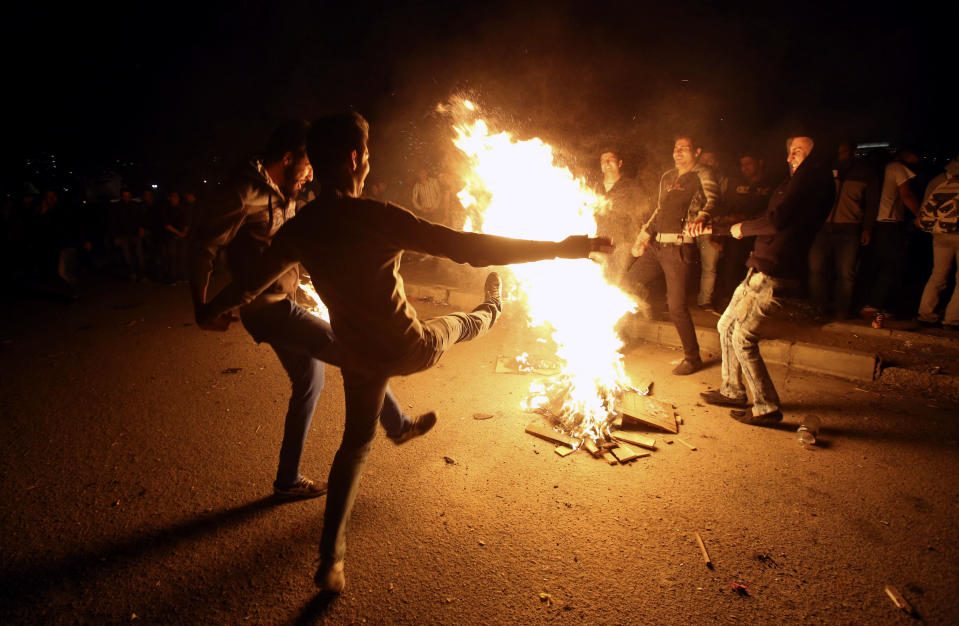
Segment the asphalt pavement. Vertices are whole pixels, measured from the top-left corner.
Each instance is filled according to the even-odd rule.
[[[658,447],[649,457],[614,467],[581,451],[561,459],[548,443],[523,432],[532,416],[519,409],[531,377],[493,372],[497,356],[518,354],[536,341],[519,317],[508,312],[488,336],[454,348],[434,370],[395,380],[392,388],[410,413],[436,409],[441,420],[430,434],[399,447],[377,436],[350,527],[346,592],[335,600],[317,594],[312,582],[324,499],[281,504],[269,498],[289,384],[268,346],[256,346],[239,326],[224,334],[205,333],[193,326],[186,287],[100,283],[72,305],[29,298],[6,301],[1,315],[0,462],[4,501],[0,511],[0,620],[4,623],[538,623],[558,620],[605,623],[912,623],[884,591],[891,584],[908,600],[925,623],[959,622],[959,532],[956,522],[959,433],[953,405],[876,381],[856,381],[774,363],[770,370],[783,398],[786,420],[774,428],[749,427],[698,401],[699,392],[719,383],[718,361],[684,379],[666,374],[682,353],[667,346],[636,340],[626,353],[626,370],[634,380],[654,380],[653,397],[673,404],[683,421],[678,437],[652,432]],[[303,473],[322,480],[342,432],[343,400],[339,371],[327,366],[327,381],[303,460]],[[812,448],[799,444],[795,428],[809,414],[823,420],[820,442]],[[423,317],[451,310],[434,302],[414,301]],[[696,541],[697,532],[707,546],[714,568],[706,568]]]

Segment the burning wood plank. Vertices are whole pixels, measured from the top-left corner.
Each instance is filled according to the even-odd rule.
[[[560,456],[565,457],[573,453],[575,450],[571,448],[564,445],[561,445],[554,448],[554,452]]]
[[[600,449],[592,439],[587,438],[584,442],[584,448],[593,456],[599,458],[601,455]]]
[[[611,465],[619,465],[620,463],[619,459],[613,454],[609,451],[604,451],[601,456]]]
[[[633,432],[619,430],[615,430],[610,433],[613,439],[619,442],[623,442],[639,446],[640,447],[652,450],[656,450],[655,439]]]
[[[624,464],[635,459],[651,456],[651,454],[647,452],[639,452],[622,443],[621,443],[610,451],[619,461],[619,462]]]
[[[556,431],[547,424],[539,420],[535,420],[526,426],[525,432],[559,445],[564,445],[571,448],[575,448],[578,441],[565,434]]]
[[[678,433],[678,429],[675,412],[671,405],[637,393],[633,391],[626,391],[617,407],[624,417],[624,423],[630,421],[664,430],[671,433]]]

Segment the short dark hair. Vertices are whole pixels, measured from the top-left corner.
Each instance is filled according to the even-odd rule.
[[[690,142],[692,150],[700,149],[704,148],[702,144],[694,134],[690,133],[679,133],[673,136],[673,144],[675,145],[676,142],[681,139],[686,139]]]
[[[353,150],[362,151],[369,135],[369,125],[363,116],[356,112],[349,112],[325,116],[314,121],[308,133],[306,142],[307,152],[315,173],[319,177],[327,176],[335,173],[336,169],[347,159]]]
[[[599,151],[600,156],[607,153],[613,154],[618,161],[624,161],[621,149],[615,146],[606,146]]]
[[[262,157],[265,164],[274,163],[281,160],[287,152],[291,152],[297,157],[301,156],[306,150],[307,135],[310,127],[309,123],[303,120],[295,119],[282,120],[273,131],[264,148]]]
[[[762,161],[764,160],[759,151],[753,148],[749,148],[740,151],[739,155],[739,159],[745,158],[749,157],[757,161]]]

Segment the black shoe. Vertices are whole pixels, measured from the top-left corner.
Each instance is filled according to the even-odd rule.
[[[700,397],[707,403],[712,405],[737,408],[738,407],[748,407],[750,404],[747,399],[739,399],[727,397],[717,390],[711,390],[709,391],[700,393]]]
[[[495,304],[499,310],[502,310],[501,299],[501,280],[496,272],[490,272],[486,279],[484,288],[485,302],[490,302]]]
[[[729,412],[733,418],[745,424],[754,425],[771,425],[782,421],[783,415],[781,411],[777,410],[761,415],[752,415],[750,411],[740,410],[733,410]]]
[[[410,425],[404,432],[397,436],[387,436],[392,442],[397,445],[403,444],[411,439],[422,435],[429,431],[435,424],[437,420],[436,413],[431,411],[412,419]]]
[[[702,360],[698,358],[694,360],[685,358],[671,371],[675,375],[689,375],[699,370],[703,365]]]

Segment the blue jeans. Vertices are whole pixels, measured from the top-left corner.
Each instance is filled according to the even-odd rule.
[[[860,226],[856,224],[825,224],[816,236],[808,256],[810,294],[815,305],[821,310],[825,310],[829,301],[829,277],[831,264],[835,280],[834,296],[836,316],[842,319],[848,317],[851,307],[856,274],[856,266],[860,245]]]
[[[324,362],[337,366],[342,365],[342,349],[332,332],[330,325],[288,299],[260,306],[256,304],[241,309],[241,321],[255,341],[268,343],[277,355],[292,384],[292,392],[286,416],[275,485],[282,488],[290,486],[300,480],[299,465],[314,412],[324,384]],[[410,422],[387,387],[384,391],[386,401],[382,403],[383,410],[374,414],[374,421],[377,416],[389,436],[398,436],[409,426]]]
[[[758,330],[762,320],[776,304],[773,294],[775,280],[763,273],[750,269],[745,279],[736,289],[717,326],[722,356],[722,385],[719,391],[726,397],[745,400],[747,387],[753,398],[753,415],[762,415],[778,410],[780,400],[758,348],[759,337]]]
[[[342,442],[333,460],[328,481],[329,485],[320,544],[320,558],[326,561],[338,561],[344,558],[346,550],[346,530],[359,487],[359,482],[375,433],[376,417],[388,396],[388,382],[391,375],[404,375],[422,371],[436,364],[445,352],[455,343],[470,340],[482,335],[493,325],[499,312],[498,305],[486,301],[469,314],[455,313],[423,322],[423,340],[410,358],[392,371],[384,373],[361,372],[347,368],[342,369],[346,404],[345,426]]]

